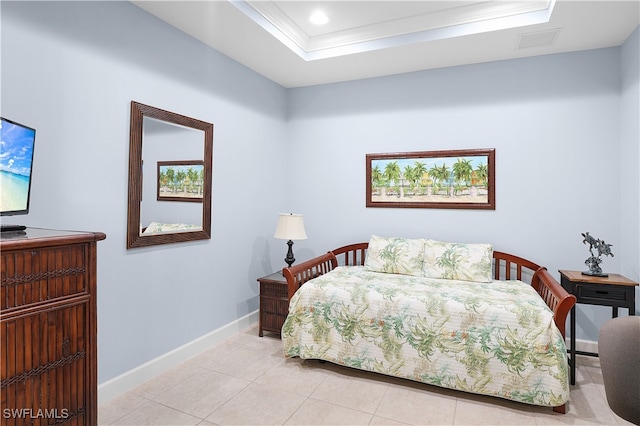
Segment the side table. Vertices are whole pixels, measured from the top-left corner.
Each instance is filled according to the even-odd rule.
[[[561,284],[564,289],[576,297],[576,304],[603,305],[612,307],[612,318],[618,317],[618,307],[627,308],[630,315],[635,315],[635,287],[639,284],[619,274],[610,274],[606,277],[598,277],[586,275],[579,271],[565,270],[559,270],[561,277]],[[576,351],[575,347],[576,343],[575,335],[576,331],[576,309],[574,304],[569,315],[571,319],[570,326],[570,374],[571,384],[575,386],[575,373],[576,367],[575,358],[576,354],[591,356],[598,356],[598,353]]]
[[[284,322],[288,313],[289,305],[287,282],[281,272],[276,272],[258,279],[260,287],[260,302],[259,325],[259,336],[263,337],[263,331],[270,331],[280,334]]]

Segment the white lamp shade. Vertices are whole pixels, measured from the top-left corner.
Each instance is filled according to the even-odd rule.
[[[277,227],[273,238],[288,240],[301,240],[308,239],[304,228],[303,218],[303,214],[289,214],[281,213],[279,216]]]

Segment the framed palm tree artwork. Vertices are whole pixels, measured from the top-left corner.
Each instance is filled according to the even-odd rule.
[[[366,154],[366,207],[438,208],[443,209],[474,209],[495,210],[495,149],[472,149],[468,150],[452,150],[399,153]]]
[[[204,162],[199,160],[191,161],[157,161],[157,201],[172,201],[203,202],[204,178]]]

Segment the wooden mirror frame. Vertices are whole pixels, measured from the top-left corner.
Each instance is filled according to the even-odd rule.
[[[212,180],[213,134],[213,124],[139,103],[131,100],[130,142],[129,161],[129,185],[127,227],[127,249],[157,245],[207,239],[211,239],[211,214]],[[202,230],[159,234],[141,235],[140,225],[143,175],[142,177],[143,127],[143,117],[155,118],[154,119],[186,127],[204,131],[204,190],[202,204]]]

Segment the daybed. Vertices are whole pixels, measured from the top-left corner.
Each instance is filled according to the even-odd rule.
[[[281,332],[285,356],[324,360],[337,364],[458,390],[508,399],[529,404],[553,407],[554,411],[564,413],[569,396],[569,368],[564,338],[566,317],[575,301],[545,269],[537,264],[516,256],[496,251],[489,244],[454,244],[422,239],[388,238],[373,236],[370,242],[348,245],[283,270],[287,282],[290,301],[289,313]]]

